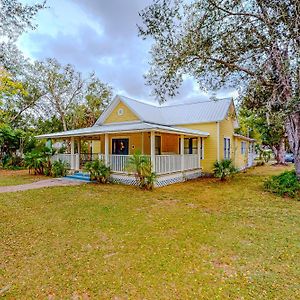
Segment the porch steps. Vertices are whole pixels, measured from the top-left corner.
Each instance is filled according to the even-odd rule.
[[[91,175],[87,173],[77,172],[71,175],[67,175],[65,178],[71,179],[84,181],[87,182],[91,182],[90,176]]]

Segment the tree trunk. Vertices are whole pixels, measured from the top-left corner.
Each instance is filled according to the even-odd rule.
[[[275,155],[276,163],[279,164],[285,164],[285,138],[282,138],[278,144],[274,146],[272,146],[273,151]]]
[[[291,150],[293,152],[295,161],[295,167],[297,176],[300,182],[300,113],[296,111],[296,113],[289,115],[285,123],[285,126]]]

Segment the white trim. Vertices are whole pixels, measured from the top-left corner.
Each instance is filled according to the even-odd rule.
[[[117,106],[120,102],[121,100],[118,95],[117,95],[107,108],[106,108],[98,119],[95,123],[94,126],[97,125],[102,125],[108,117]]]
[[[217,160],[220,161],[220,122],[217,122]]]

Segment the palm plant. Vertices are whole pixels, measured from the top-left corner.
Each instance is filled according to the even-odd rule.
[[[97,159],[91,162],[87,162],[85,165],[85,171],[89,172],[91,180],[95,180],[100,183],[107,183],[111,174],[111,170],[110,167],[106,166],[103,160]]]
[[[237,170],[234,166],[231,159],[224,159],[224,160],[218,161],[215,162],[213,172],[214,172],[214,176],[218,178],[222,181],[226,180],[226,178],[230,177],[237,172]]]
[[[68,167],[69,169],[69,164],[66,162],[59,159],[58,161],[54,161],[52,164],[51,169],[51,175],[54,177],[63,177],[67,175]]]
[[[153,171],[152,173],[152,166],[151,161],[149,157],[142,154],[140,150],[136,150],[133,155],[129,158],[127,165],[127,169],[129,172],[133,172],[139,183],[139,186],[144,189],[151,190],[155,187],[154,186],[157,176]]]
[[[34,170],[34,174],[43,175],[50,175],[51,171],[51,161],[50,163],[51,150],[46,147],[44,147],[40,149],[36,149],[28,153],[27,152],[24,159],[25,163],[25,166],[29,169],[29,173],[31,173],[31,170]]]

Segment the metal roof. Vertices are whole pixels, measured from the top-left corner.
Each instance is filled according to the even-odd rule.
[[[198,123],[204,123],[222,121],[227,115],[230,106],[233,102],[231,98],[202,101],[200,100],[193,103],[186,103],[174,105],[167,105],[161,106],[136,100],[126,97],[118,95],[104,113],[100,117],[95,124],[98,125],[103,124],[106,119],[119,102],[122,102],[126,105],[138,116],[141,121],[165,125],[178,125]]]
[[[36,136],[40,139],[47,138],[59,138],[68,137],[91,136],[97,134],[111,133],[126,132],[137,132],[153,131],[167,132],[177,134],[183,134],[193,136],[200,136],[205,137],[209,136],[209,133],[197,130],[168,126],[160,125],[151,123],[143,122],[129,122],[125,123],[120,123],[116,124],[116,123],[104,125],[95,125],[91,127],[61,132]]]

